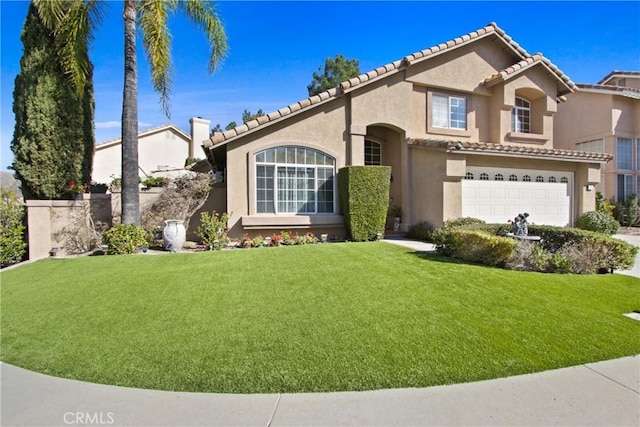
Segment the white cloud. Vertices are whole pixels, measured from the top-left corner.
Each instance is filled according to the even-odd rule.
[[[103,129],[118,128],[122,125],[120,121],[106,121],[104,122],[95,122],[95,128],[98,129]]]

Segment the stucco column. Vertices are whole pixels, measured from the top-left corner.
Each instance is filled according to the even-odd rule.
[[[587,212],[595,210],[595,204],[596,186],[600,181],[601,175],[600,168],[600,164],[582,164],[578,173],[576,187],[577,192],[576,196],[576,216],[579,216]]]
[[[35,260],[47,258],[51,249],[51,212],[52,202],[44,200],[26,200],[27,212],[28,237],[29,251],[29,260]]]
[[[364,141],[366,133],[366,125],[350,125],[350,136],[349,159],[349,165],[364,165]]]
[[[408,140],[403,137],[400,140],[400,162],[401,166],[400,170],[402,210],[404,215],[402,226],[402,231],[408,231],[408,227],[413,224],[413,211],[412,213],[413,206],[411,194],[412,194],[411,181],[410,177],[411,173],[410,169],[411,165],[410,153],[409,149]]]

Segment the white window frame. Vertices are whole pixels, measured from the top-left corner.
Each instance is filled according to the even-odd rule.
[[[467,131],[467,98],[464,96],[458,96],[433,93],[431,97],[431,123],[434,128],[460,130]],[[457,110],[464,109],[462,114]]]
[[[336,195],[336,177],[335,168],[336,162],[333,157],[316,149],[299,146],[279,146],[260,151],[254,155],[255,171],[255,208],[257,214],[276,214],[291,215],[295,214],[310,215],[334,214],[336,207],[335,199]],[[310,163],[307,159],[307,153],[313,154],[314,162]],[[321,193],[325,193],[325,198],[320,197]],[[326,208],[321,208],[319,204],[324,204]],[[317,161],[319,155],[321,161]],[[312,186],[308,185],[312,181]],[[312,202],[312,206],[307,205]]]
[[[512,110],[511,118],[512,120],[512,132],[521,133],[531,133],[531,102],[521,97],[515,97],[515,104]]]

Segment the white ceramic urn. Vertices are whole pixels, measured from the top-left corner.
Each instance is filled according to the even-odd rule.
[[[186,239],[186,230],[184,226],[184,221],[180,220],[165,220],[165,226],[163,230],[163,241],[165,249],[174,252],[181,250]]]

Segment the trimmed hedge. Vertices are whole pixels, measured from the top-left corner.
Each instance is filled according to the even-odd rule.
[[[514,239],[493,235],[485,231],[473,230],[467,230],[462,227],[456,227],[448,229],[434,237],[434,242],[437,238],[436,244],[440,251],[447,254],[452,257],[486,265],[503,265],[512,257],[513,253],[517,246],[517,242]]]
[[[374,240],[378,233],[384,234],[384,230],[389,200],[389,190],[391,171],[391,166],[348,166],[338,170],[338,182],[341,208],[346,228],[351,240],[356,241],[365,241]]]
[[[589,274],[608,272],[630,269],[634,264],[639,248],[626,242],[601,233],[572,228],[538,225],[529,225],[529,234],[540,236],[542,240],[535,244],[508,238],[515,244],[509,257],[503,253],[504,247],[486,238],[479,237],[477,233],[496,238],[505,239],[502,236],[511,231],[511,224],[483,224],[466,221],[466,225],[449,226],[436,230],[432,235],[433,241],[441,254],[488,265],[503,265],[511,269],[547,272]]]

